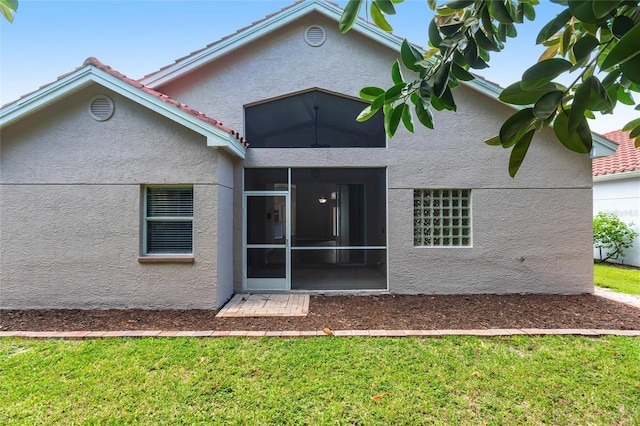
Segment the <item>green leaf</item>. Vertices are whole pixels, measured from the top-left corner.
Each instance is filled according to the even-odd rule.
[[[556,34],[560,29],[564,27],[567,22],[571,19],[572,15],[570,9],[566,9],[559,14],[553,19],[544,26],[540,31],[536,39],[536,44],[541,44]]]
[[[523,3],[524,9],[524,16],[530,21],[534,21],[536,16],[535,10],[532,4],[528,3]]]
[[[370,87],[365,87],[361,89],[359,94],[362,99],[369,100],[373,100],[379,96],[385,93],[384,89],[378,87],[368,86]]]
[[[384,123],[387,134],[390,138],[394,136],[402,117],[402,115],[404,104],[401,104],[392,109],[390,112],[385,112],[385,118]]]
[[[537,88],[529,90],[522,89],[520,82],[516,82],[503,90],[498,98],[502,101],[514,105],[528,105],[535,104],[544,94],[558,90],[562,91],[566,90],[562,85],[552,82]]]
[[[373,0],[373,1],[382,12],[388,15],[392,15],[396,14],[396,11],[391,0]]]
[[[428,81],[423,79],[420,83],[418,94],[420,98],[424,101],[429,102],[432,96],[432,92],[431,87]]]
[[[473,74],[469,73],[469,72],[459,65],[453,62],[451,70],[451,74],[456,78],[463,81],[470,81],[474,79],[475,78]]]
[[[568,127],[569,117],[567,111],[562,111],[556,116],[553,127],[555,135],[562,144],[568,149],[574,152],[585,154],[587,154],[591,151],[592,145],[591,133],[586,118],[583,117],[580,123],[575,131],[570,131]]]
[[[522,77],[521,87],[526,90],[542,87],[561,74],[571,69],[572,65],[569,61],[559,58],[551,58],[537,63],[525,71]]]
[[[499,133],[500,140],[503,147],[508,147],[517,141],[521,135],[528,131],[535,118],[533,108],[526,108],[516,112],[503,123]]]
[[[546,120],[554,114],[562,101],[564,93],[561,91],[553,91],[545,94],[537,101],[534,107],[533,111],[535,116],[542,121]]]
[[[620,68],[623,73],[623,76],[629,80],[635,83],[640,84],[640,55],[638,55],[633,58],[621,64],[620,63]]]
[[[363,0],[349,0],[345,6],[339,22],[339,28],[340,32],[345,33],[352,27],[354,23],[358,16],[361,6]]]
[[[421,102],[417,102],[419,103],[415,103],[415,109],[417,117],[421,124],[430,129],[434,129],[433,120],[433,115],[429,107],[426,108]]]
[[[614,36],[618,39],[622,38],[629,31],[634,27],[634,20],[627,16],[622,15],[616,17],[613,22],[612,27],[612,32]]]
[[[613,106],[611,101],[604,87],[600,82],[596,76],[591,76],[585,80],[585,84],[588,84],[590,87],[590,94],[587,109],[594,111],[604,111],[609,109]]]
[[[575,43],[573,47],[573,51],[576,61],[578,62],[590,56],[592,51],[599,45],[599,40],[594,36],[588,33],[587,33]]]
[[[432,46],[436,48],[439,48],[442,41],[435,19],[432,19],[428,27],[428,34],[429,40]]]
[[[372,2],[370,6],[370,11],[373,21],[376,26],[384,31],[390,32],[394,30],[393,29],[384,16],[378,5],[378,3]]]
[[[623,132],[628,132],[639,126],[640,126],[640,118],[637,118],[626,124],[622,129]]]
[[[434,77],[434,82],[433,91],[436,97],[441,97],[448,86],[449,75],[451,70],[451,66],[452,62],[444,62],[446,63],[441,63],[439,68],[436,73]]]
[[[485,143],[486,144],[490,146],[501,146],[500,137],[497,135],[493,137],[484,141]]]
[[[444,6],[448,7],[450,9],[457,10],[462,9],[471,5],[474,3],[474,0],[453,0],[444,4]]]
[[[447,37],[453,36],[454,34],[458,33],[463,26],[463,23],[454,21],[455,22],[448,23],[439,27],[440,32]]]
[[[374,99],[371,105],[372,109],[377,110],[381,108],[385,105],[385,93],[382,93]]]
[[[406,86],[406,83],[400,83],[396,84],[390,88],[385,92],[384,97],[385,104],[391,103],[400,98],[401,95],[403,90]]]
[[[478,69],[483,69],[488,67],[488,64],[479,56],[477,46],[474,40],[472,39],[468,41],[468,42],[463,52],[463,56],[465,61],[471,68]]]
[[[513,179],[518,171],[527,153],[532,139],[536,129],[532,129],[523,135],[516,143],[512,149],[511,154],[509,160],[509,174]]]
[[[402,74],[400,70],[400,66],[398,60],[396,60],[392,66],[391,72],[393,84],[403,83],[404,81]]]
[[[495,28],[492,22],[491,16],[490,15],[488,6],[485,5],[480,13],[481,15],[481,20],[482,26],[486,32],[487,33],[493,35],[497,34],[496,33]]]
[[[631,138],[629,139],[634,139],[639,136],[640,136],[640,125],[633,130],[631,131],[629,137]]]
[[[617,99],[622,103],[626,105],[635,105],[635,102],[631,94],[626,91],[623,87],[618,85],[617,89],[616,90]]]
[[[510,38],[516,38],[517,36],[517,31],[515,25],[511,24],[505,24],[506,28],[506,35]]]
[[[604,70],[614,66],[617,64],[622,64],[631,59],[640,53],[640,24],[636,24],[633,28],[626,33],[613,47],[602,63],[600,69]]]
[[[571,108],[569,111],[567,125],[567,131],[572,132],[576,130],[584,118],[584,114],[588,104],[590,96],[591,87],[589,83],[585,82],[578,87],[575,93]]]
[[[593,15],[597,18],[603,18],[607,16],[612,10],[616,9],[621,2],[621,0],[611,0],[601,1],[596,0],[591,2],[592,4],[592,11]]]
[[[420,67],[416,66],[416,63],[424,59],[422,56],[406,39],[402,42],[401,49],[401,59],[404,66],[408,69],[415,72],[420,72]]]
[[[409,132],[413,133],[414,131],[414,126],[413,119],[409,105],[405,104],[403,104],[402,115],[402,121],[405,127]]]
[[[483,49],[489,51],[499,52],[500,50],[499,48],[493,39],[493,36],[488,36],[479,28],[474,35],[475,40],[478,46]]]
[[[607,76],[602,80],[603,85],[608,86],[615,82],[622,72],[619,68],[617,68],[607,74]]]
[[[356,121],[361,122],[367,121],[369,119],[375,115],[378,111],[378,109],[373,109],[371,105],[369,105],[361,111],[359,115],[357,116]]]
[[[7,21],[13,22],[15,14],[18,8],[18,0],[0,0],[0,11]]]
[[[437,100],[442,108],[453,111],[456,111],[457,108],[455,103],[451,89],[447,85],[444,92],[441,97],[432,97],[432,105],[435,99]]]
[[[494,0],[489,2],[490,14],[499,22],[503,24],[510,24],[514,22],[513,18],[509,12],[503,0]]]
[[[568,0],[569,9],[573,15],[581,21],[587,23],[597,24],[603,21],[603,18],[597,17],[594,13],[592,6],[592,1],[576,0]]]
[[[499,41],[503,43],[506,42],[507,36],[507,28],[505,24],[500,23],[498,26],[498,30],[496,36],[496,37]]]

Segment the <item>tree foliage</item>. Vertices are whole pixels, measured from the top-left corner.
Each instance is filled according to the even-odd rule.
[[[550,0],[566,8],[543,27],[535,42],[547,47],[537,62],[526,70],[519,81],[502,90],[499,99],[516,107],[517,111],[506,120],[495,137],[485,141],[489,145],[510,149],[509,174],[514,177],[523,161],[535,133],[551,126],[559,142],[568,149],[577,153],[588,154],[592,148],[592,136],[587,118],[595,118],[594,112],[611,115],[618,103],[639,107],[632,94],[640,92],[640,6],[638,0]],[[413,131],[413,116],[417,117],[421,124],[429,128],[434,128],[433,110],[457,110],[453,92],[460,82],[475,79],[470,70],[480,70],[489,66],[490,53],[500,52],[509,38],[517,37],[517,25],[536,18],[535,8],[540,0],[452,0],[440,5],[434,0],[426,0],[436,14],[428,26],[429,49],[421,52],[406,40],[402,43],[400,57],[391,70],[393,86],[387,89],[372,87],[363,88],[359,96],[372,103],[357,118],[361,121],[371,118],[379,109],[384,111],[386,132],[390,137],[394,135],[401,121],[409,131]],[[404,0],[366,0],[374,24],[386,31],[393,31],[385,16],[396,14],[396,5]],[[345,7],[340,23],[340,30],[346,32],[352,27],[363,5],[364,0],[350,0]],[[629,131],[636,147],[640,147],[640,117],[624,126],[623,131]],[[568,73],[575,75],[568,86],[555,82],[557,78]],[[401,67],[409,71],[410,78],[405,79]]]
[[[15,13],[18,8],[18,0],[0,0],[0,11],[6,20],[13,23]]]
[[[624,250],[633,246],[633,240],[638,234],[635,230],[631,229],[632,223],[628,225],[619,219],[615,214],[599,212],[594,218],[593,223],[593,238],[595,247],[600,249],[600,262],[602,263],[610,259],[617,259],[625,256]],[[606,249],[606,257],[602,258],[602,249]]]

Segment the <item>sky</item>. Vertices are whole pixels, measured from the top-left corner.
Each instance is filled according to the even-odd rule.
[[[0,106],[53,81],[59,76],[80,67],[87,57],[93,56],[129,77],[138,79],[255,21],[290,4],[294,1],[258,0],[202,0],[196,1],[142,0],[80,0],[70,1],[48,0],[21,0],[13,24],[0,18]],[[519,79],[525,69],[536,62],[544,48],[535,45],[535,38],[540,28],[561,11],[561,7],[546,0],[541,0],[535,21],[518,26],[518,38],[508,40],[505,51],[491,56],[490,68],[475,73],[504,87]],[[426,0],[407,0],[396,6],[398,14],[389,19],[395,33],[422,47],[427,45],[427,26],[433,14],[428,8]],[[629,107],[591,122],[592,130],[601,133],[618,129],[640,114]]]

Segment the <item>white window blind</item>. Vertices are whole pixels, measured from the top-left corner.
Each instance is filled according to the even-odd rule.
[[[145,254],[193,254],[193,187],[147,187],[145,197]]]

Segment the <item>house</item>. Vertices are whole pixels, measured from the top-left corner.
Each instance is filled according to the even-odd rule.
[[[75,71],[1,109],[0,216],[0,307],[5,308],[81,308],[216,309],[236,292],[279,291],[427,294],[478,293],[589,293],[593,291],[591,251],[591,160],[560,147],[549,130],[537,136],[515,180],[507,175],[508,151],[483,144],[514,110],[496,99],[501,88],[480,78],[462,85],[457,92],[458,113],[435,113],[436,129],[417,128],[414,134],[400,130],[392,140],[385,136],[381,116],[360,124],[354,118],[366,104],[357,96],[362,86],[391,86],[390,66],[398,57],[401,40],[360,20],[345,36],[337,31],[341,8],[327,1],[303,0],[136,81],[91,58]],[[595,135],[594,155],[612,155],[616,145]]]
[[[633,223],[631,228],[640,233],[640,149],[635,148],[633,140],[629,138],[629,133],[618,130],[603,135],[608,139],[618,144],[615,155],[593,159],[593,215],[602,212],[614,214],[627,224]],[[625,250],[625,256],[617,259],[610,259],[611,262],[640,266],[640,237],[636,237],[632,247]],[[599,259],[600,255],[599,250],[594,248],[594,258]]]

